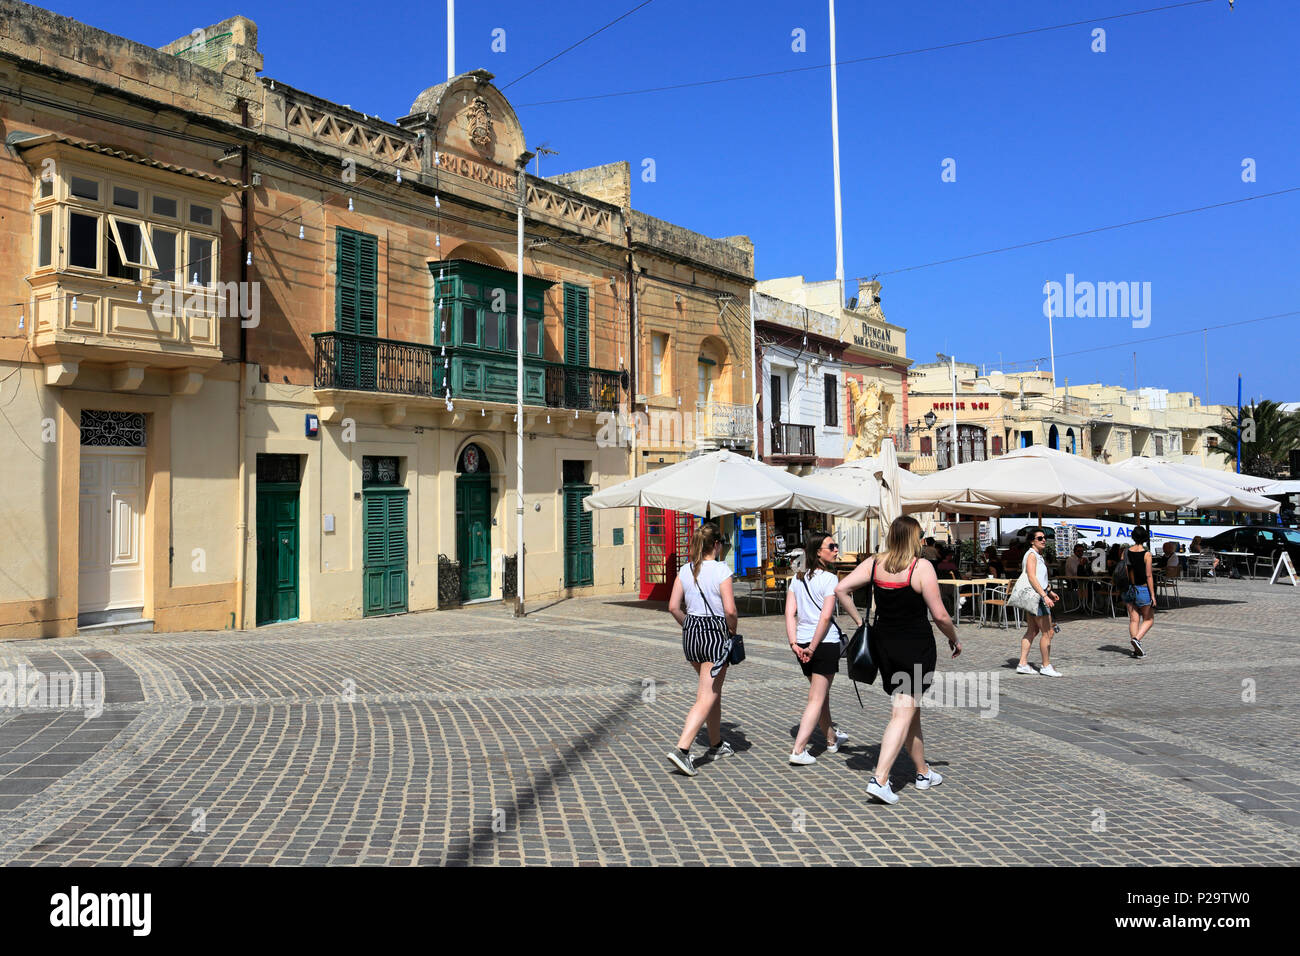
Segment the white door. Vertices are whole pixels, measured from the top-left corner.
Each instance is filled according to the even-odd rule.
[[[145,460],[144,449],[82,447],[80,478],[80,560],[79,609],[81,613],[144,606],[144,565],[142,552]]]

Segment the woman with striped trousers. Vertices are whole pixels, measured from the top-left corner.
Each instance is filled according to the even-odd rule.
[[[696,671],[698,680],[696,701],[689,712],[677,747],[668,754],[670,760],[683,775],[694,776],[697,772],[690,749],[701,727],[707,723],[710,744],[705,756],[711,760],[734,754],[733,748],[721,738],[721,693],[738,620],[729,567],[721,561],[729,547],[715,523],[705,522],[694,532],[689,549],[689,562],[683,565],[675,580],[669,601],[668,611],[683,628],[683,648],[686,659]]]

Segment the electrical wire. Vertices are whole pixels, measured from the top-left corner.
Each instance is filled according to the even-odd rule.
[[[838,60],[839,67],[944,50],[1065,29],[1069,28],[1216,2],[1221,0],[1185,0],[1185,2],[1047,26],[883,54]],[[637,89],[516,104],[521,107],[561,104],[676,90],[817,71],[830,68],[829,62],[817,65],[777,70]]]
[[[499,88],[501,92],[543,68],[584,43],[593,38],[634,13],[653,2],[653,0],[645,0],[635,7],[569,46],[563,50]]]

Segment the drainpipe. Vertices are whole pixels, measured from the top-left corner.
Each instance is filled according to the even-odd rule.
[[[630,452],[631,478],[638,474],[639,453],[637,440],[636,399],[639,388],[638,324],[632,232],[629,224],[625,222],[625,238],[627,249],[628,301],[629,315],[629,381],[630,385],[628,397],[629,418],[631,430]],[[633,577],[634,589],[639,593],[640,583],[640,534],[639,509],[634,509],[632,535],[634,552],[633,563]]]
[[[239,332],[239,390],[237,416],[237,543],[235,613],[233,625],[235,629],[244,629],[247,548],[247,468],[245,430],[246,426],[247,350],[247,337],[242,315],[240,315]],[[250,167],[250,156],[248,146],[241,146],[241,181],[244,187],[241,196],[242,207],[239,262],[241,290],[246,289],[250,271],[248,264],[251,236],[251,221],[253,202]],[[245,100],[242,104],[242,122],[246,128],[249,124],[248,104]]]

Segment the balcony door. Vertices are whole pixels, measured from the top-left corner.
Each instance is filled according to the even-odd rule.
[[[336,259],[336,332],[345,333],[338,342],[335,373],[338,388],[372,391],[378,387],[377,296],[378,240],[374,236],[339,228],[337,232]]]

